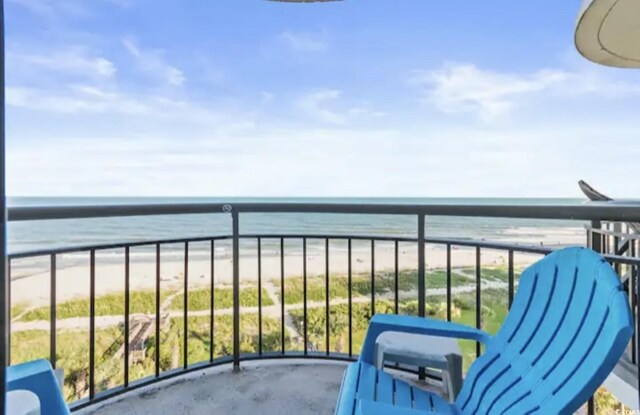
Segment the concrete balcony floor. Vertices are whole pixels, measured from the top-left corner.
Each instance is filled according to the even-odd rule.
[[[258,414],[281,415],[329,415],[333,413],[341,381],[346,365],[338,362],[263,361],[243,363],[241,373],[233,373],[229,366],[208,369],[149,386],[77,412],[79,414],[119,415],[154,415],[161,414],[184,415],[209,415],[213,414],[230,415],[253,415]]]

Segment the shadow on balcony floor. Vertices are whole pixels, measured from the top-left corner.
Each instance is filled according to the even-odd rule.
[[[203,372],[199,374],[176,380],[168,384],[162,384],[122,398],[116,402],[77,412],[81,414],[122,415],[155,415],[159,414],[190,415],[210,414],[243,415],[265,414],[274,415],[320,415],[333,413],[345,365],[341,364],[268,364],[263,363],[257,366],[245,364],[241,373],[235,374],[228,369]]]

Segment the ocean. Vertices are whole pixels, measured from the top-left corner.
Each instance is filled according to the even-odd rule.
[[[75,246],[191,237],[225,235],[231,233],[231,222],[229,214],[208,214],[204,215],[186,215],[19,222],[10,222],[8,233],[10,253]],[[370,235],[416,237],[417,219],[413,216],[381,215],[310,214],[256,214],[242,214],[240,233],[265,233],[359,235]],[[525,243],[562,244],[574,238],[581,243],[584,239],[584,222],[552,220],[440,217],[426,217],[426,235],[433,237],[451,237]],[[118,197],[15,197],[9,199],[9,206],[109,205],[118,204],[187,203],[293,202],[334,203],[455,204],[507,204],[511,205],[552,204],[574,205],[584,203],[584,199],[500,199],[478,198],[180,198],[152,197],[148,198]]]

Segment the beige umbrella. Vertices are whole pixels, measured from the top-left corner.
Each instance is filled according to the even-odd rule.
[[[640,68],[640,0],[583,0],[583,5],[580,11],[575,36],[575,41],[578,51],[586,58],[594,62],[607,66],[629,68]]]

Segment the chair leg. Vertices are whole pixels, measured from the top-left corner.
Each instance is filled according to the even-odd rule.
[[[448,371],[444,370],[443,370],[441,375],[443,391],[448,398],[450,402],[454,402],[454,400],[451,387],[451,378],[449,375]]]
[[[463,380],[462,377],[462,357],[456,354],[450,354],[446,356],[448,362],[449,372],[448,379],[449,377],[449,397],[451,402],[455,401],[461,389]]]

